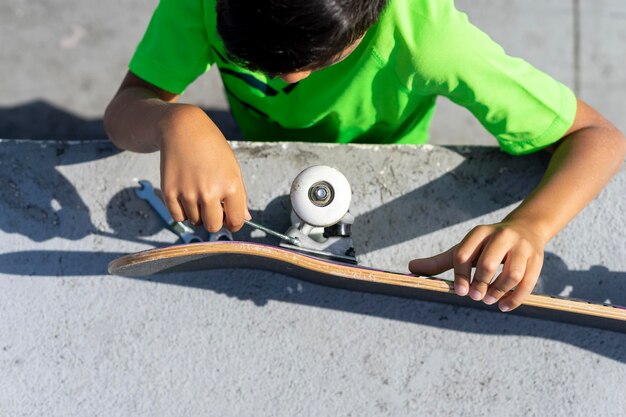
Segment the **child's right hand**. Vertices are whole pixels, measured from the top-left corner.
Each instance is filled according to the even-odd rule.
[[[136,152],[146,152],[161,151],[161,187],[165,202],[173,218],[178,221],[188,220],[194,224],[203,224],[206,229],[212,232],[218,231],[225,224],[231,231],[237,231],[242,227],[244,219],[251,219],[247,207],[247,198],[239,166],[233,153],[223,135],[202,109],[193,105],[176,103],[180,95],[163,90],[128,72],[115,96],[105,111],[104,125],[110,138],[117,147]]]
[[[202,224],[209,232],[216,232],[225,224],[231,231],[237,231],[242,227],[244,219],[250,220],[250,215],[247,209],[247,197],[239,165],[225,138],[217,127],[201,109],[192,105],[178,104],[161,120],[160,137],[158,141],[161,154],[161,187],[164,200],[174,220],[181,221],[187,219],[194,225]]]

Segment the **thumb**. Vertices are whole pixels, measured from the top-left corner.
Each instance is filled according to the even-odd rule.
[[[409,262],[409,269],[412,274],[434,275],[439,274],[453,268],[453,255],[457,246],[454,246],[446,251],[434,256],[426,258],[415,259]]]

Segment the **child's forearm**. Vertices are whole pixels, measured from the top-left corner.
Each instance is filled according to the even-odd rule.
[[[105,113],[104,122],[105,128],[109,136],[115,145],[122,149],[138,152],[152,152],[160,149],[160,139],[163,135],[163,128],[177,118],[184,117],[183,113],[201,112],[202,110],[189,105],[177,104],[165,101],[150,89],[140,86],[130,86],[120,91],[110,103]]]
[[[122,149],[138,152],[152,152],[162,149],[162,140],[166,137],[189,136],[189,127],[197,127],[207,133],[216,135],[223,138],[214,124],[201,108],[187,104],[178,104],[179,95],[161,89],[143,80],[132,73],[128,72],[115,96],[105,111],[104,120],[105,129],[115,145]]]
[[[527,225],[546,242],[554,236],[588,204],[602,189],[619,169],[626,154],[626,138],[613,126],[589,107],[580,101],[579,112],[591,112],[592,124],[577,129],[564,138],[555,150],[547,170],[538,187],[526,198],[522,204],[506,217],[505,222],[510,221]]]
[[[150,152],[158,150],[158,143],[155,143],[156,134],[155,129],[157,120],[162,116],[162,101],[153,93],[147,89],[140,87],[129,87],[118,92],[105,111],[104,120],[104,126],[110,138],[116,146],[122,149],[138,152]]]

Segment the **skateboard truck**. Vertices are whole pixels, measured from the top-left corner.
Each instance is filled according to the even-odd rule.
[[[347,263],[357,264],[351,236],[351,227],[355,218],[348,212],[351,199],[351,191],[350,186],[345,176],[335,169],[327,166],[313,166],[302,171],[293,181],[290,194],[290,198],[292,206],[291,227],[285,232],[286,236],[299,241],[299,246],[281,241],[280,246],[293,249],[316,256]]]

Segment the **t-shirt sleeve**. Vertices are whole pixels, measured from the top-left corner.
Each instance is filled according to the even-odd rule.
[[[200,75],[207,71],[214,61],[211,52],[206,27],[206,17],[203,0],[161,0],[152,17],[148,27],[131,60],[129,66],[130,71],[144,80],[172,93],[180,94]]]
[[[421,85],[426,85],[431,93],[446,96],[452,101],[468,109],[497,140],[504,151],[513,154],[527,154],[553,144],[561,138],[573,124],[577,107],[577,100],[573,92],[563,84],[521,59],[508,56],[501,47],[469,22],[465,14],[455,9],[452,0],[435,1],[431,0],[431,4],[437,4],[428,16],[418,16],[421,26],[419,44],[428,46],[417,54],[415,63],[419,70]]]

